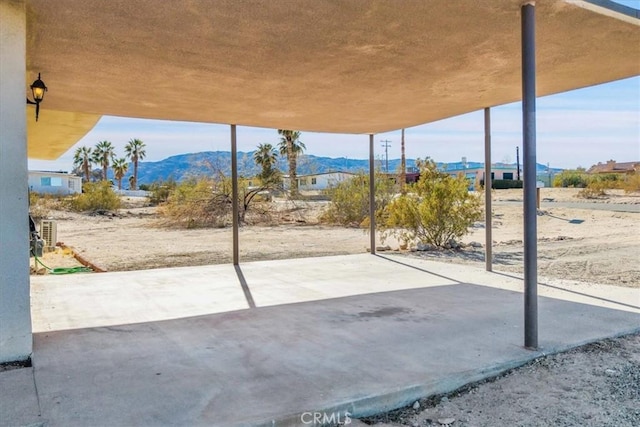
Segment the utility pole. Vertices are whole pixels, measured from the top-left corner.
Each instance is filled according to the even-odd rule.
[[[516,154],[517,172],[517,179],[519,182],[520,178],[520,169],[519,152],[519,148],[520,147],[516,146]]]
[[[379,142],[383,142],[382,147],[385,148],[385,170],[387,174],[389,173],[388,162],[388,148],[392,145],[389,143],[393,142],[389,140],[382,140]]]

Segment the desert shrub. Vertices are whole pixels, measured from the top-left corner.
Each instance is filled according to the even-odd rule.
[[[119,209],[121,205],[121,201],[119,197],[112,188],[109,182],[105,181],[91,183],[83,183],[83,193],[71,197],[68,201],[68,205],[71,210],[82,212],[113,211]]]
[[[177,185],[176,181],[172,179],[168,179],[167,181],[159,181],[155,182],[150,185],[143,184],[138,187],[142,190],[150,191],[149,202],[153,205],[158,205],[167,201],[171,192],[175,189]]]
[[[361,173],[354,177],[338,183],[325,191],[330,200],[327,210],[321,215],[320,220],[323,222],[348,226],[367,226],[369,218],[369,174]],[[393,179],[381,173],[375,173],[375,182],[376,218],[381,215],[384,209],[391,200],[395,192],[396,185]]]
[[[557,187],[586,188],[590,181],[590,177],[582,170],[565,170],[555,176],[553,182],[553,186]]]
[[[468,182],[463,176],[453,177],[446,173],[437,170],[436,164],[432,160],[416,161],[422,171],[418,182],[407,187],[407,193],[396,198],[389,203],[385,210],[385,220],[380,226],[383,239],[393,235],[403,242],[408,242],[417,240],[423,243],[427,243],[440,247],[445,247],[451,239],[458,238],[467,233],[470,226],[482,216],[480,197],[468,192]]]
[[[591,175],[590,180],[588,186],[594,183],[596,188],[609,189],[614,189],[621,188],[625,177],[619,174],[609,173],[606,174]]]
[[[589,199],[595,199],[604,197],[606,194],[605,189],[601,183],[591,182],[587,187],[580,190],[576,195],[576,197],[584,198]]]
[[[46,194],[31,192],[29,194],[29,212],[35,221],[46,218],[50,216],[51,210],[58,209],[62,209],[64,206],[64,202],[65,196]]]
[[[164,219],[164,224],[168,226],[175,226],[187,228],[218,227],[224,227],[230,225],[232,221],[232,184],[230,178],[218,175],[217,179],[205,178],[184,181],[169,190],[167,201],[160,206],[159,213]],[[274,208],[268,187],[249,187],[247,179],[239,179],[238,184],[238,219],[242,224],[254,219],[261,220],[269,219],[271,212]],[[248,218],[249,209],[256,212],[255,218]]]
[[[624,190],[627,193],[636,192],[640,192],[640,172],[636,172],[636,173],[628,175],[625,178],[620,184],[620,188]]]
[[[178,226],[186,228],[217,227],[224,227],[231,219],[231,197],[219,188],[220,186],[215,180],[205,178],[197,180],[188,180],[176,185],[169,193],[166,201],[158,212],[167,220],[167,225]]]

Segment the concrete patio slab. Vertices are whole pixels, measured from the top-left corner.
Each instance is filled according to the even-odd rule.
[[[32,323],[34,332],[124,324],[162,320],[248,308],[234,268],[230,265],[208,266],[89,274],[35,276],[31,278]]]
[[[0,372],[0,413],[0,425],[7,426],[19,426],[38,425],[42,424],[42,420],[38,400],[33,368],[23,368]]]
[[[1,412],[0,425],[27,425],[41,422],[48,426],[265,425],[304,425],[302,414],[310,412],[362,416],[397,407],[427,395],[446,392],[498,373],[545,354],[564,350],[587,342],[640,330],[639,290],[609,287],[608,298],[590,296],[586,286],[566,291],[549,287],[557,296],[539,298],[540,350],[532,351],[522,348],[522,294],[516,289],[520,279],[463,266],[396,257],[356,256],[262,262],[242,265],[243,276],[259,308],[232,308],[247,304],[239,282],[230,265],[82,276],[66,289],[64,279],[49,288],[49,278],[34,280],[40,301],[48,301],[47,292],[62,300],[68,288],[70,300],[64,311],[50,308],[46,318],[67,317],[67,330],[48,330],[35,335],[34,368],[0,373],[3,408],[19,402],[38,402],[36,417],[31,403],[31,417],[14,418],[15,412]],[[147,317],[170,316],[165,320],[136,323],[132,320],[118,325],[82,326],[99,320],[92,315],[84,322],[76,305],[86,303],[93,290],[102,289],[93,279],[113,288],[95,301],[99,312],[108,313],[120,287],[148,288],[145,298],[130,290]],[[209,314],[175,318],[190,305],[178,296],[195,290],[209,296],[206,301],[216,301],[215,292],[196,280],[199,271],[209,278],[209,286],[228,293],[227,307],[218,306]],[[127,318],[127,307],[136,305],[128,301],[109,322]],[[71,298],[80,288],[79,280],[86,286],[84,299]],[[7,379],[8,374],[20,375],[22,387]],[[223,277],[230,282],[223,286],[210,277]],[[116,275],[119,286],[109,285],[108,277]],[[152,302],[156,291],[164,304]],[[589,304],[573,302],[570,298],[589,300]],[[146,282],[145,274],[158,280]],[[592,289],[604,293],[597,285]]]
[[[338,256],[289,260],[280,269],[274,269],[272,260],[243,264],[241,268],[255,300],[257,306],[267,306],[350,296],[370,293],[438,286],[454,285],[460,282],[444,276],[423,271],[407,269],[407,265],[385,262],[380,258],[366,254],[351,256]]]

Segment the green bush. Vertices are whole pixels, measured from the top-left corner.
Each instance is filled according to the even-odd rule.
[[[380,224],[383,240],[391,235],[406,243],[417,240],[423,243],[427,243],[440,247],[445,247],[452,239],[461,237],[468,232],[468,228],[476,221],[480,219],[482,214],[480,198],[468,192],[468,182],[464,176],[453,177],[444,172],[438,171],[435,163],[431,160],[422,161],[418,160],[417,164],[421,171],[419,182],[408,186],[406,194],[401,195],[390,202],[386,208],[383,216],[386,220]]]
[[[83,184],[83,193],[75,196],[69,199],[69,208],[75,211],[82,212],[115,211],[120,208],[121,204],[120,198],[113,190],[109,182],[105,181]]]
[[[637,173],[631,174],[626,176],[624,180],[620,186],[626,193],[636,192],[640,192],[640,172],[635,172]]]
[[[152,205],[158,205],[167,201],[171,193],[177,186],[176,180],[170,179],[166,181],[159,181],[155,182],[150,185],[143,184],[138,187],[142,190],[143,189],[150,192],[149,200]]]
[[[330,200],[330,203],[327,209],[319,219],[323,222],[355,227],[366,226],[369,222],[369,174],[361,173],[352,178],[340,182],[336,185],[329,188],[326,193]],[[375,183],[376,215],[377,220],[394,195],[396,185],[394,180],[381,173],[375,173]]]
[[[555,176],[553,182],[553,186],[557,187],[585,188],[589,184],[590,178],[588,174],[586,174],[584,170],[565,170]]]
[[[594,184],[598,187],[604,189],[613,189],[622,188],[624,184],[626,176],[624,175],[612,173],[608,173],[606,174],[602,174],[594,175],[590,176],[590,181],[588,185]]]

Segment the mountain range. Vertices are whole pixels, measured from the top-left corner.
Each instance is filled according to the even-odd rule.
[[[176,155],[156,162],[140,162],[138,169],[138,184],[145,184],[172,179],[179,182],[187,179],[221,174],[230,175],[231,169],[231,153],[227,151],[209,151]],[[302,175],[335,171],[342,171],[355,173],[368,171],[369,163],[368,159],[338,158],[323,157],[307,154],[299,156],[297,171],[298,175]],[[238,152],[238,175],[243,176],[254,176],[260,172],[260,168],[253,160],[254,151],[249,152]],[[444,163],[437,162],[439,167],[445,167],[449,170],[464,168],[463,162]],[[401,159],[388,159],[388,170],[392,173],[399,170]],[[279,157],[277,166],[284,173],[288,172],[286,158]],[[482,162],[466,162],[466,168],[484,167]],[[376,167],[386,171],[386,164],[385,160],[376,159]],[[415,166],[415,159],[406,159],[406,164],[408,171]],[[537,169],[539,174],[548,172],[546,165],[537,164]],[[122,183],[126,187],[128,177],[132,174],[133,168],[131,164],[129,170]],[[113,171],[109,169],[109,178],[113,180]],[[551,168],[553,174],[562,170]],[[505,166],[517,166],[513,163]]]

